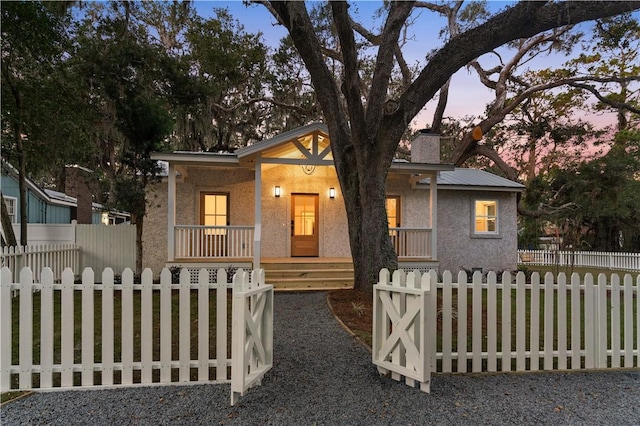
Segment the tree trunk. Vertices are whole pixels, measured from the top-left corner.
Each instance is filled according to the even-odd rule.
[[[19,198],[20,220],[20,245],[27,246],[27,225],[28,221],[26,177],[26,155],[23,143],[23,112],[22,95],[18,89],[13,84],[9,84],[12,92],[17,112],[12,124],[14,141],[18,158],[18,172]],[[3,67],[3,74],[6,81],[11,81],[8,77],[8,72]]]
[[[354,289],[372,293],[372,285],[376,283],[380,268],[385,267],[393,270],[397,269],[397,257],[390,238],[389,233],[385,199],[386,177],[386,171],[376,172],[372,171],[364,176],[358,176],[356,167],[345,169],[346,175],[338,171],[338,176],[342,185],[348,222],[350,245],[354,268]]]
[[[26,154],[23,146],[22,139],[21,126],[16,127],[16,136],[15,134],[18,157],[18,176],[19,190],[20,198],[19,196],[20,214],[20,246],[26,246],[28,242],[27,240],[28,218],[26,172]]]
[[[132,213],[132,222],[136,227],[136,260],[135,271],[136,275],[141,275],[142,271],[143,255],[143,242],[142,238],[143,234],[144,214],[140,215],[136,215]]]
[[[342,190],[348,222],[350,249],[354,266],[354,288],[368,293],[372,293],[372,285],[376,283],[380,268],[397,269],[397,256],[389,235],[386,207],[386,181],[392,154],[381,152],[376,144],[359,142],[359,146],[369,147],[362,150],[357,158],[353,148],[355,138],[363,138],[367,135],[352,134],[344,130],[346,126],[339,126],[334,129],[329,124],[335,167]]]

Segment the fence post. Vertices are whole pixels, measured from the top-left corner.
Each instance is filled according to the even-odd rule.
[[[597,350],[596,368],[606,368],[608,362],[607,355],[608,349],[607,316],[607,276],[604,274],[598,274],[598,283],[596,293],[596,316],[597,322],[596,327],[598,330],[598,338],[596,341],[596,352]]]
[[[28,268],[23,268],[20,272],[20,282],[19,325],[19,363],[20,367],[19,384],[19,389],[30,389],[32,385],[32,380],[33,340],[33,291],[32,287],[33,283],[33,276],[32,271]]]
[[[93,385],[94,346],[94,312],[95,308],[94,303],[94,286],[95,278],[93,269],[87,268],[82,272],[82,308],[81,337],[82,341],[81,348],[81,355],[82,369],[81,380],[82,386],[89,386]]]
[[[102,385],[112,385],[114,380],[113,370],[114,358],[114,331],[113,327],[114,319],[114,271],[110,268],[106,268],[102,273],[102,284],[103,288],[102,293],[102,356],[101,360],[102,364]]]
[[[598,336],[597,319],[595,292],[593,279],[593,275],[591,273],[587,273],[584,278],[585,286],[584,298],[585,312],[584,324],[585,336],[585,369],[591,369],[596,368],[597,362],[597,356],[596,345],[599,340]]]
[[[141,380],[142,383],[152,383],[153,379],[152,371],[153,353],[153,272],[149,268],[145,268],[141,275],[141,291],[140,295],[141,325],[140,337],[141,343],[141,352],[140,357],[142,363]],[[198,322],[202,322],[200,317]]]
[[[227,367],[228,363],[227,348],[227,314],[228,310],[227,297],[227,274],[224,268],[219,268],[216,277],[216,308],[217,314],[216,325],[216,376],[217,380],[227,380],[228,376]]]
[[[190,379],[190,354],[191,334],[190,329],[191,325],[190,312],[190,273],[185,267],[180,274],[179,305],[179,381],[182,382],[188,382]]]
[[[69,387],[73,386],[74,343],[74,273],[70,268],[66,268],[62,274],[61,306],[65,306],[65,309],[61,310],[61,387]]]
[[[209,315],[210,311],[209,302],[209,272],[206,268],[202,268],[199,272],[198,279],[198,329],[198,381],[207,381],[209,378],[209,368],[208,364],[209,356]]]
[[[171,383],[172,337],[172,316],[171,295],[172,275],[169,269],[165,268],[161,271],[160,281],[161,285],[160,292],[160,378],[160,383]]]
[[[12,274],[9,268],[3,266],[0,272],[1,283],[0,286],[0,333],[2,344],[0,347],[0,391],[8,391],[11,385],[10,380],[10,369],[12,362],[12,315],[11,294]]]

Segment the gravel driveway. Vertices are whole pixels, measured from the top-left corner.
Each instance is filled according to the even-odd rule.
[[[640,371],[475,375],[437,375],[432,378],[431,395],[378,375],[367,350],[342,329],[328,311],[325,293],[276,294],[275,316],[274,369],[264,378],[262,386],[250,390],[234,408],[229,406],[229,385],[165,386],[123,389],[37,393],[5,405],[1,410],[2,426],[33,424],[63,425],[78,424],[105,425],[195,425],[199,424],[290,425],[382,425],[541,424],[640,425]]]

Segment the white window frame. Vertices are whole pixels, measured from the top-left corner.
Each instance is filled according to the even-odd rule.
[[[11,218],[11,223],[18,223],[17,218],[18,220],[17,211],[18,203],[18,199],[15,197],[8,196],[4,195],[3,197],[5,201],[9,215]]]
[[[472,230],[472,234],[476,236],[486,236],[495,237],[500,235],[499,233],[500,229],[499,224],[499,204],[498,200],[494,199],[479,199],[481,198],[473,200],[473,206],[472,225],[471,223]],[[485,220],[487,222],[492,219],[495,220],[495,231],[477,231],[477,223],[479,219]],[[477,207],[478,209],[478,203],[495,203],[495,215],[490,215],[485,212],[482,214],[478,214]]]

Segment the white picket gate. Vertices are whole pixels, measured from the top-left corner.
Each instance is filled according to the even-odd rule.
[[[583,279],[575,273],[568,279],[563,273],[556,277],[549,273],[542,278],[534,272],[529,282],[521,271],[514,278],[507,272],[500,279],[491,271],[485,278],[477,271],[469,282],[466,272],[460,272],[455,283],[451,273],[445,270],[440,281],[435,271],[422,275],[417,271],[407,274],[396,270],[391,280],[388,271],[382,269],[379,282],[374,288],[373,361],[382,373],[391,372],[394,379],[407,378],[407,383],[413,386],[415,380],[425,379],[420,386],[428,389],[428,377],[425,370],[447,373],[598,369],[640,367],[640,276],[625,275],[622,280],[614,273],[610,279],[602,273],[595,279],[588,273]],[[424,350],[423,342],[430,342]]]
[[[17,284],[8,268],[2,268],[0,292],[0,391],[39,389],[45,390],[78,389],[90,387],[118,387],[183,383],[240,382],[248,386],[257,382],[272,364],[272,340],[273,288],[264,284],[264,271],[253,271],[254,280],[250,281],[247,273],[239,269],[233,285],[228,284],[225,269],[218,269],[216,282],[210,282],[209,270],[201,269],[196,283],[192,283],[188,269],[181,270],[178,284],[173,284],[170,270],[164,269],[160,276],[160,284],[154,284],[152,272],[148,269],[143,272],[140,284],[135,284],[132,270],[123,271],[121,284],[116,284],[112,269],[105,269],[98,284],[91,269],[83,270],[81,284],[74,284],[74,272],[70,269],[64,270],[60,284],[55,284],[52,269],[46,268],[42,271],[40,283],[34,283],[31,270],[23,267]],[[245,368],[234,368],[228,354],[228,291],[231,287],[236,294],[232,298],[233,312],[238,311],[240,318],[233,317],[231,345],[253,345],[261,356],[251,357],[253,352],[247,350]],[[215,327],[215,354],[211,349],[210,327]],[[12,336],[16,328],[19,335],[16,352]],[[121,328],[114,330],[114,321],[120,318]],[[12,291],[19,292],[19,299],[10,297]],[[215,303],[215,316],[211,315],[211,303]],[[262,337],[259,344],[254,340],[258,335]],[[34,336],[34,330],[39,330],[40,336]],[[196,332],[191,328],[197,323]]]
[[[234,331],[232,347],[231,405],[235,405],[238,399],[242,395],[251,387],[260,384],[263,377],[273,366],[273,286],[265,284],[265,277],[263,269],[253,271],[251,275],[241,270],[234,275],[233,282],[234,289],[233,298],[232,325]]]
[[[407,276],[401,271],[395,271],[391,281],[388,270],[384,269],[380,273],[380,282],[373,287],[374,302],[373,307],[374,320],[372,342],[372,358],[380,373],[385,375],[391,373],[392,378],[399,381],[403,376],[409,386],[415,386],[417,381],[422,391],[430,393],[430,376],[433,369],[432,349],[434,340],[435,328],[428,325],[435,323],[435,311],[428,307],[433,304],[431,297],[436,294],[432,289],[428,274],[421,277],[420,272],[410,272]]]

